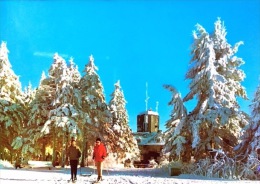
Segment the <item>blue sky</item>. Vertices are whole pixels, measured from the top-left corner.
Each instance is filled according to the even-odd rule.
[[[160,129],[165,130],[165,122],[169,117],[172,108],[167,105],[171,98],[171,94],[163,88],[163,84],[171,84],[178,88],[183,97],[187,94],[189,81],[184,78],[191,58],[190,53],[190,47],[192,43],[192,32],[198,22],[210,33],[214,30],[214,23],[219,16],[225,24],[228,33],[227,40],[232,45],[240,41],[245,41],[236,55],[244,59],[245,63],[242,67],[247,76],[242,84],[246,89],[249,99],[248,101],[238,99],[242,110],[250,113],[249,106],[259,82],[260,70],[260,0],[182,0],[146,0],[123,0],[83,1],[62,0],[48,1],[27,1],[19,0],[5,1],[1,0],[0,5],[0,41],[6,41],[9,52],[9,58],[14,72],[19,75],[23,88],[31,82],[34,87],[38,86],[42,71],[47,72],[53,61],[53,55],[56,51],[68,61],[72,56],[81,73],[88,62],[89,55],[93,54],[100,78],[104,87],[107,103],[110,99],[110,95],[114,89],[114,83],[119,79],[127,102],[127,108],[130,120],[130,127],[136,132],[136,116],[145,109],[146,81],[148,85],[148,92],[149,98],[148,107],[155,110],[157,101],[159,102],[158,111],[160,115]],[[192,110],[192,103],[187,103],[188,110]]]

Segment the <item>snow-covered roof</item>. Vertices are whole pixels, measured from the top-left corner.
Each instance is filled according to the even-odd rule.
[[[152,111],[153,110],[149,110],[139,113],[139,115],[147,114],[154,115],[159,115],[158,112]]]
[[[164,141],[162,132],[137,132],[133,133],[133,134],[136,139],[137,141],[138,146],[139,145],[164,145],[165,143],[165,139]]]

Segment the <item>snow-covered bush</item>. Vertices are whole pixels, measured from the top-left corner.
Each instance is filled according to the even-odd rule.
[[[122,164],[117,163],[117,159],[113,154],[109,154],[106,158],[103,163],[103,167],[106,168],[117,168],[124,167],[124,165]]]
[[[252,179],[250,180],[256,179],[260,179],[260,173],[258,172],[258,168],[260,165],[260,160],[258,160],[258,158],[253,155],[249,155],[248,159],[246,163],[241,163],[237,164],[237,168],[238,176],[239,179]]]
[[[153,159],[149,160],[149,166],[153,168],[154,168],[158,167],[158,163]]]
[[[9,162],[4,160],[0,160],[0,169],[7,168],[14,168],[14,166]]]
[[[255,157],[250,157],[246,163],[241,162],[241,159],[236,159],[241,157],[238,156],[234,158],[230,158],[221,150],[214,150],[216,153],[214,157],[212,158],[208,158],[202,159],[197,162],[187,164],[183,164],[181,169],[183,174],[191,174],[205,176],[211,178],[236,179],[259,179],[260,177],[260,176],[257,172],[257,168],[260,164],[260,161]]]
[[[169,159],[168,161],[167,157],[163,156],[162,156],[159,162],[158,168],[159,170],[160,168],[161,172],[165,172],[163,173],[168,172]]]

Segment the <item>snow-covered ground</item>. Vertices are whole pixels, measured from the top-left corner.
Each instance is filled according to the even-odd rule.
[[[231,180],[211,179],[200,176],[188,175],[173,176],[169,176],[167,170],[160,169],[136,168],[121,168],[113,169],[111,168],[103,170],[104,180],[102,183],[107,184],[170,184],[221,184],[225,183],[230,184],[254,184],[259,183],[259,181],[253,181],[243,180],[245,181]],[[43,168],[35,168],[33,169],[29,168],[15,169],[10,165],[0,166],[0,183],[3,184],[23,183],[26,184],[45,183],[52,184],[62,184],[67,183],[67,180],[70,179],[70,168],[54,168],[50,170]],[[93,182],[97,177],[96,172],[93,167],[84,168],[78,169],[78,179],[77,183],[87,184]],[[89,177],[83,175],[90,172],[94,173]],[[82,175],[79,174],[82,173]]]

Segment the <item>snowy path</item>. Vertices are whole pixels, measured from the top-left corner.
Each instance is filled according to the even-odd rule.
[[[121,170],[114,170],[104,171],[104,176],[105,180],[101,183],[108,184],[203,184],[221,184],[225,183],[230,184],[256,184],[260,181],[239,181],[219,180],[215,179],[211,180],[201,177],[189,175],[181,175],[177,177],[170,177],[167,172],[162,172],[161,170],[153,169],[123,169]],[[7,184],[20,183],[29,184],[44,183],[53,184],[65,184],[70,177],[70,170],[68,169],[47,170],[39,169],[23,169],[19,170],[13,169],[0,169],[0,184]],[[94,173],[91,177],[79,176],[77,183],[84,184],[88,184],[95,180],[97,176]],[[83,173],[92,171],[94,170],[90,170],[86,171],[85,167]],[[80,174],[80,170],[78,170],[78,174]]]

